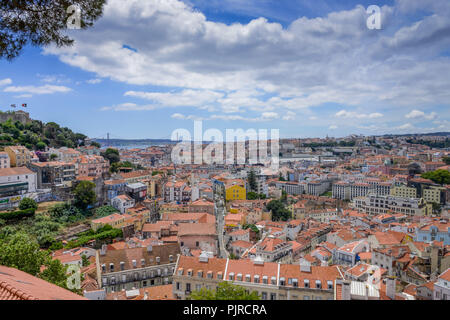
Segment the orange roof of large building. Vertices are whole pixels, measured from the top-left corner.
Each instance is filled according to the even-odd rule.
[[[20,270],[3,266],[0,266],[0,300],[87,300],[86,298],[78,295],[70,291],[55,285],[39,278],[33,276]]]

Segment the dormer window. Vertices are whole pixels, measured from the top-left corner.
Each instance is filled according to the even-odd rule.
[[[309,280],[307,279],[305,279],[304,282],[304,286],[305,288],[309,288],[310,286]]]
[[[263,278],[263,284],[268,284],[268,277],[267,276],[263,276],[262,280]]]
[[[156,263],[158,263],[159,265],[160,261],[160,257],[156,257]]]
[[[120,262],[120,268],[122,272],[124,269],[124,262]]]
[[[232,281],[234,280],[234,274],[232,271],[229,275],[229,280]]]
[[[192,269],[188,269],[187,271],[187,275],[190,276],[192,276]]]
[[[208,271],[207,273],[207,277],[208,279],[212,279],[213,277],[213,272],[212,271]]]
[[[248,274],[246,276],[246,282],[251,282],[251,276],[252,275]]]
[[[203,276],[203,271],[201,270],[199,270],[197,274],[199,278],[202,278]]]
[[[217,275],[217,279],[221,280],[223,277],[223,276],[222,272],[218,272]]]
[[[280,284],[281,286],[285,286],[286,282],[285,283],[285,279],[286,278],[282,277],[280,279]]]
[[[237,281],[242,281],[243,276],[242,275],[240,272],[238,275],[237,273]]]
[[[260,281],[260,276],[259,275],[255,275],[254,278],[254,283],[259,283]]]
[[[179,268],[178,271],[178,275],[181,275],[179,276],[183,275],[184,268],[183,270],[183,268]]]
[[[145,259],[141,259],[141,267],[145,267]]]
[[[292,279],[292,283],[293,287],[298,287],[298,280],[296,279]]]
[[[320,280],[316,280],[316,289],[321,289],[322,288],[321,281]]]
[[[169,262],[173,262],[173,255],[169,255]]]
[[[333,282],[331,281],[327,281],[327,286],[329,290],[333,289]]]
[[[102,264],[102,272],[105,273],[106,271],[106,265],[104,264]]]
[[[110,263],[110,272],[114,272],[114,264],[112,263]]]

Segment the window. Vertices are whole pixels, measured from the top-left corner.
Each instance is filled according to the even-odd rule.
[[[271,293],[270,296],[270,300],[276,300],[276,293]]]
[[[110,263],[110,272],[114,272],[114,264],[112,263]]]
[[[280,285],[283,286],[285,285],[285,278],[283,277],[281,278],[280,279]]]
[[[200,242],[196,241],[196,247],[199,247],[199,243]]]
[[[331,281],[327,281],[327,287],[329,290],[333,289],[333,282]]]
[[[229,280],[233,281],[234,279],[234,273],[233,272],[229,274]]]
[[[321,281],[320,280],[316,280],[316,289],[321,289],[322,288]]]
[[[189,292],[191,291],[191,284],[190,283],[186,283],[186,291]]]
[[[305,288],[309,288],[310,287],[309,282],[308,278],[307,280],[306,278],[304,281],[304,286]]]
[[[308,296],[303,296],[303,300],[310,300],[310,297]]]
[[[267,300],[267,293],[266,292],[262,292],[261,296],[262,300]]]

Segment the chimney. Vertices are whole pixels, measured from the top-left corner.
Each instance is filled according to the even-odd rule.
[[[300,258],[300,271],[302,272],[306,272],[310,273],[311,271],[311,266],[310,262],[303,258]]]
[[[100,255],[102,256],[106,255],[107,249],[107,245],[105,244],[103,244],[100,251]]]
[[[351,300],[351,281],[345,280],[343,281],[342,282],[342,300]]]
[[[396,288],[396,281],[394,277],[388,277],[386,280],[386,295],[393,300],[395,300]]]

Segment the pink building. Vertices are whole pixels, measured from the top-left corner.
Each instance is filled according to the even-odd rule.
[[[77,176],[100,177],[104,173],[108,173],[110,168],[109,162],[100,156],[94,155],[82,155],[74,161],[77,169]]]

